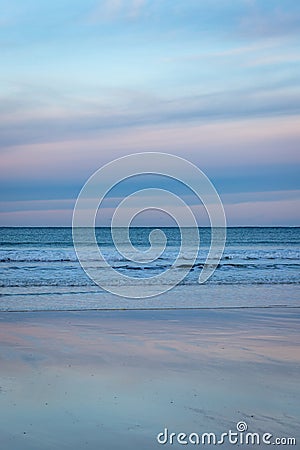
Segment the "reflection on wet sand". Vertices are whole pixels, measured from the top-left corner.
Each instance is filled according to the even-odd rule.
[[[299,309],[273,309],[244,310],[76,312],[30,313],[1,313],[0,318],[0,398],[1,402],[0,417],[1,440],[5,450],[104,449],[157,449],[156,436],[166,426],[175,431],[221,432],[234,427],[239,420],[245,420],[253,431],[265,431],[282,436],[296,436],[299,413],[299,402],[297,383],[300,363],[299,348]]]

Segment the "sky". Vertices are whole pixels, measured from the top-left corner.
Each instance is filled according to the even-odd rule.
[[[293,0],[233,0],[229,1],[217,0],[58,0],[5,0],[1,3],[0,33],[0,226],[70,226],[75,201],[83,185],[96,169],[113,159],[133,153],[151,151],[164,152],[183,157],[195,164],[211,179],[224,204],[228,226],[276,225],[300,226],[300,25],[300,3]],[[108,221],[114,205],[131,191],[127,185],[120,186],[103,205],[103,223]],[[162,185],[173,189],[189,203],[193,203],[189,193],[165,179]],[[152,224],[147,214],[140,224]],[[159,187],[162,181],[156,180],[153,187]],[[143,182],[137,181],[135,187],[143,187]]]

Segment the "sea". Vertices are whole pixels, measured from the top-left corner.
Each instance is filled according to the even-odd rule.
[[[201,285],[198,281],[208,251],[211,239],[211,230],[207,228],[199,228],[200,244],[196,259],[191,265],[191,269],[177,286],[162,294],[149,298],[120,297],[106,290],[105,285],[109,286],[111,282],[108,268],[99,266],[101,273],[102,287],[98,286],[86,273],[79,262],[74,247],[71,228],[65,227],[59,228],[35,227],[31,228],[3,227],[0,231],[0,311],[73,310],[132,309],[228,308],[275,307],[300,307],[300,227],[228,227],[225,249],[215,271],[209,280]],[[143,279],[146,286],[157,275],[167,270],[174,274],[174,280],[190,263],[191,254],[188,247],[176,261],[181,243],[181,234],[178,228],[159,227],[166,237],[166,248],[153,262],[135,262],[118,252],[113,242],[111,229],[103,227],[95,230],[97,242],[108,264],[118,272],[128,277],[128,292],[134,288],[138,280]],[[149,234],[156,228],[144,227],[131,227],[129,233],[131,244],[138,251],[143,252],[149,248]],[[84,266],[97,264],[97,256],[92,247],[83,242],[85,246]]]

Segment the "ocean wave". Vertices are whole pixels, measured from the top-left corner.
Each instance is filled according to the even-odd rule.
[[[6,249],[0,251],[0,263],[12,263],[16,262],[23,263],[30,262],[39,263],[64,262],[79,262],[74,249],[31,249],[21,249],[16,250]],[[281,249],[269,251],[267,250],[249,250],[244,249],[240,250],[226,250],[220,262],[229,261],[242,261],[279,260],[296,261],[300,260],[300,250],[296,249]],[[169,265],[176,261],[176,266],[188,267],[194,259],[192,255],[188,253],[184,254],[177,260],[178,252],[168,248],[155,262],[165,262]],[[131,260],[116,252],[115,247],[107,248],[103,255],[109,263],[120,262],[127,262]],[[99,261],[99,256],[97,252],[92,252],[87,249],[84,259],[92,262]],[[205,261],[207,254],[207,250],[200,249],[195,265],[201,266]],[[136,255],[132,253],[128,257],[137,261],[144,258],[144,254]]]
[[[0,282],[0,288],[26,288],[23,294],[27,293],[29,288],[41,287],[48,288],[59,287],[68,289],[82,287],[95,287],[98,285],[87,279],[86,281],[80,280],[76,281],[54,280],[35,280],[31,281],[25,280],[16,281]],[[254,279],[236,279],[210,280],[205,283],[207,285],[248,285],[246,286],[255,285],[300,285],[300,279],[280,279],[275,277],[272,279],[268,278]],[[102,283],[102,286],[129,286],[127,287],[137,286],[137,279],[131,278],[130,281],[126,281],[126,283],[114,282],[108,280]],[[154,280],[145,278],[145,285],[149,286],[168,285],[172,286],[175,284],[171,281],[162,283]],[[190,286],[201,286],[198,282],[198,280],[193,280],[185,279],[177,285]],[[0,297],[7,295],[13,295],[13,293],[4,293],[0,293]]]

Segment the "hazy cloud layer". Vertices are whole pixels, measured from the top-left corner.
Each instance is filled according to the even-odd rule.
[[[233,223],[260,221],[260,214],[254,215],[255,206],[259,212],[264,201],[270,206],[265,208],[264,223],[297,224],[299,218],[293,203],[298,195],[300,99],[300,27],[300,4],[292,0],[247,0],[227,2],[212,0],[208,2],[172,0],[91,0],[70,2],[66,0],[46,2],[12,0],[2,6],[0,25],[1,70],[0,79],[0,183],[3,212],[0,223],[19,225],[35,220],[40,223],[70,224],[70,208],[85,180],[99,167],[113,158],[140,151],[164,151],[188,158],[206,171],[223,195],[232,195],[228,208]],[[275,199],[269,199],[268,192],[286,192],[276,200],[276,215],[272,209]],[[250,202],[253,214],[248,218],[245,204]]]

